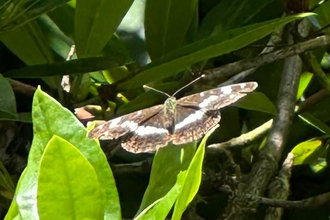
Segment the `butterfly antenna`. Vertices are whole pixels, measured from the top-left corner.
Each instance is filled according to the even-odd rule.
[[[202,78],[206,77],[205,76],[205,74],[202,74],[201,76],[195,79],[186,85],[182,87],[173,94],[172,96],[174,96],[178,93],[192,84],[196,82]]]
[[[164,92],[148,86],[147,85],[143,85],[143,88],[151,90],[162,94],[168,97],[172,97],[170,95]]]

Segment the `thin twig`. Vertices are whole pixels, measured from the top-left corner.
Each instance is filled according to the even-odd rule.
[[[301,54],[300,55],[300,56],[304,62],[304,63],[314,74],[319,83],[326,89],[327,89],[330,94],[330,81],[326,74],[324,73],[315,56],[312,52],[306,52]]]
[[[216,152],[220,149],[225,148],[235,149],[236,148],[240,148],[251,145],[253,143],[263,138],[266,134],[270,128],[274,120],[270,120],[265,123],[251,131],[240,136],[232,139],[228,141],[221,143],[209,145],[208,148],[210,150]]]

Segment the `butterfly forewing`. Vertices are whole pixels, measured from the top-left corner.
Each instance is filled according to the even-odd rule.
[[[188,106],[195,106],[204,109],[213,110],[222,108],[235,102],[239,99],[246,95],[246,93],[250,92],[256,89],[258,83],[254,82],[249,82],[245,83],[235,84],[205,91],[203,92],[191,95],[179,99],[177,103],[183,106],[187,105]]]
[[[216,125],[220,120],[220,112],[217,110],[209,110],[205,111],[202,109],[195,108],[192,106],[190,107],[177,105],[176,114],[176,122],[175,129],[174,133],[172,137],[172,142],[177,145],[198,140],[210,129]]]
[[[149,108],[145,109],[134,112],[111,120],[104,124],[100,125],[95,128],[89,133],[89,137],[92,138],[97,138],[103,140],[111,139],[115,139],[120,137],[130,132],[132,132],[136,130],[142,124],[147,120],[153,116],[157,114],[163,109],[163,105],[159,105]]]

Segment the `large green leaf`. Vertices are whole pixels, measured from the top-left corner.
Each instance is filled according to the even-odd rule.
[[[234,105],[238,107],[243,108],[250,110],[254,110],[263,112],[274,115],[276,114],[276,108],[274,104],[267,98],[267,96],[260,92],[253,92],[244,97],[232,105]]]
[[[94,1],[86,0],[79,0],[76,5],[75,18],[75,41],[76,45],[77,53],[79,57],[87,57],[99,55],[106,44],[113,34],[120,22],[123,18],[126,13],[133,2],[133,0],[92,0]]]
[[[196,145],[191,143],[183,146],[179,146],[171,145],[164,148],[159,149],[156,154],[153,161],[149,184],[144,196],[138,212],[139,213],[144,210],[156,201],[162,198],[168,194],[171,189],[177,184],[177,177],[180,172],[187,169],[193,157],[195,150]],[[169,200],[173,203],[169,206],[163,207],[163,210],[160,210],[161,212],[168,213],[176,200]],[[169,196],[168,200],[173,196]]]
[[[146,42],[148,50],[150,57],[154,60],[160,58],[169,52],[174,50],[180,47],[184,42],[186,35],[195,13],[198,2],[197,0],[182,0],[178,1],[172,0],[149,0],[146,2],[145,17],[145,26]]]
[[[20,178],[13,204],[17,203],[19,214],[24,220],[29,219],[38,219],[37,201],[38,175],[40,163],[45,147],[51,138],[55,135],[59,136],[69,142],[77,148],[90,163],[93,167],[96,173],[100,186],[102,201],[100,208],[104,214],[104,219],[120,219],[120,208],[118,196],[113,176],[105,156],[96,140],[92,140],[86,137],[86,131],[84,127],[70,111],[64,108],[54,99],[45,93],[38,89],[35,94],[33,102],[32,116],[33,120],[34,137],[30,152],[26,169],[24,175]],[[12,212],[9,216],[15,216]]]
[[[38,183],[38,191],[37,200],[39,216],[41,220],[56,220],[61,219],[65,220],[86,219],[94,220],[102,219],[103,215],[101,208],[102,206],[102,198],[100,194],[100,187],[96,172],[93,167],[78,149],[69,142],[55,135],[54,135],[45,148],[40,164]]]
[[[45,42],[46,42],[44,34],[40,32],[37,22],[33,21],[21,28],[14,31],[15,32],[10,32],[6,34],[0,35],[0,40],[17,56],[25,63],[28,65],[32,65],[48,63],[52,61],[52,56],[48,47]]]
[[[228,53],[239,49],[266,36],[278,28],[292,21],[308,16],[315,15],[312,13],[306,13],[298,15],[282,18],[272,20],[243,27],[232,30],[206,38],[195,43],[190,44],[172,52],[159,61],[152,63],[143,71],[131,79],[119,85],[119,89],[127,90],[138,87],[149,82],[160,80],[175,74],[181,71],[195,63]]]
[[[174,186],[170,189],[166,195],[158,200],[157,200],[152,204],[150,205],[137,216],[134,220],[154,220],[165,219],[173,205],[179,194],[183,184],[186,177],[186,172],[188,171],[181,171],[177,176],[177,180]]]
[[[205,135],[200,144],[191,162],[187,171],[186,177],[175,205],[174,210],[172,217],[172,220],[180,220],[183,213],[190,202],[192,201],[198,190],[201,182],[202,173],[202,169],[205,151],[205,145],[208,138],[219,126],[220,125],[218,125],[213,128]]]

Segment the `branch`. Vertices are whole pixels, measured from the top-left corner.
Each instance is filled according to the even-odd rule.
[[[300,74],[302,70],[302,63],[298,55],[294,55],[285,59],[283,72],[279,90],[279,99],[277,107],[277,113],[268,136],[266,144],[259,153],[257,161],[252,168],[247,186],[242,189],[241,193],[245,194],[249,193],[258,196],[264,193],[268,185],[271,178],[276,174],[278,167],[278,162],[281,156],[286,143],[289,132],[289,129],[293,121],[296,98]],[[233,208],[227,218],[228,220],[235,219],[235,220],[248,218],[253,216],[256,207],[248,207],[245,205],[240,205],[245,203],[244,199],[237,197],[230,203],[238,204],[238,208]],[[327,39],[330,43],[330,38]]]
[[[321,194],[314,197],[311,197],[307,199],[296,201],[288,201],[280,199],[271,199],[263,197],[260,197],[252,195],[246,195],[250,200],[258,203],[264,205],[275,207],[302,209],[306,209],[307,208],[311,209],[313,208],[317,208],[323,205],[328,204],[330,203],[330,192],[322,194]]]
[[[232,139],[228,141],[221,143],[209,145],[208,148],[212,151],[217,152],[220,150],[218,149],[227,148],[233,149],[237,148],[240,148],[251,145],[253,143],[263,138],[267,133],[271,126],[274,120],[270,120],[265,123],[251,131],[240,136]]]
[[[283,164],[282,168],[279,173],[277,177],[274,178],[271,182],[268,187],[268,197],[271,199],[278,199],[287,200],[288,196],[289,196],[290,186],[291,171],[293,166],[293,161],[294,155],[291,153],[289,153],[286,159]],[[281,208],[267,208],[266,213],[265,220],[280,220],[283,214],[283,209]]]
[[[236,62],[221,66],[221,67],[208,70],[203,71],[206,75],[206,79],[210,80],[214,80],[216,78],[227,76],[231,76],[246,70],[257,67],[285,58],[311,50],[329,45],[330,45],[330,36],[324,35],[311,40],[306,41],[301,43],[298,43],[280,50],[275,51],[270,53],[260,55],[255,58],[250,59],[246,59]]]

